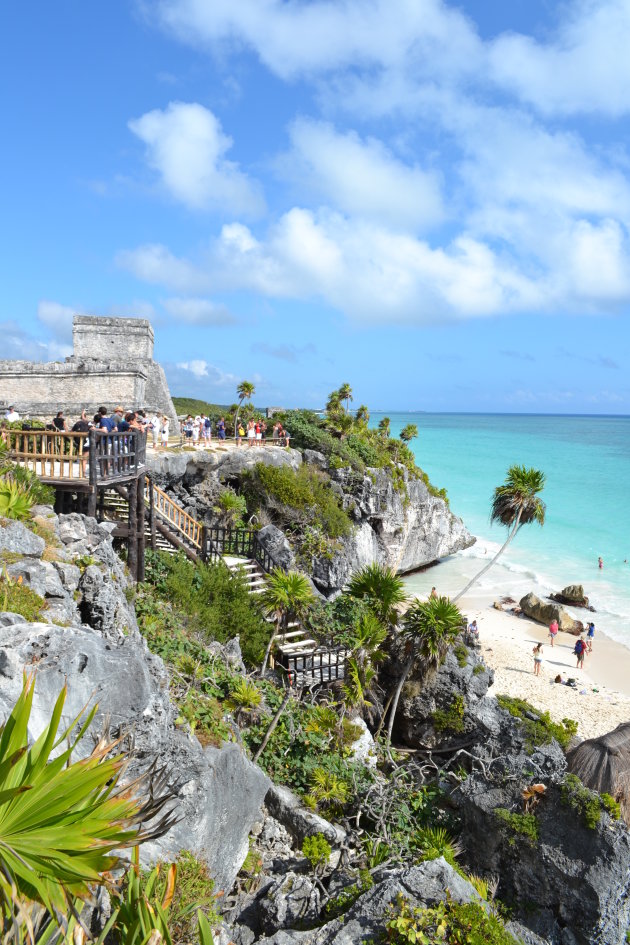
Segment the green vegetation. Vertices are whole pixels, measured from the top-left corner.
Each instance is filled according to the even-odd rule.
[[[328,919],[336,918],[346,913],[364,892],[368,891],[374,885],[374,881],[368,870],[359,870],[359,877],[357,882],[344,888],[338,895],[328,900],[325,907],[325,912]]]
[[[537,845],[539,838],[539,823],[535,815],[531,813],[520,814],[511,812],[504,808],[495,808],[494,813],[499,821],[506,829],[510,845],[514,846],[523,838],[532,846]]]
[[[465,728],[464,716],[465,712],[465,702],[463,696],[456,695],[447,709],[436,709],[433,713],[433,723],[437,732],[444,734],[457,734],[463,732]]]
[[[30,588],[23,585],[22,578],[12,579],[5,569],[0,576],[0,611],[10,612],[20,615],[29,623],[38,622],[41,618],[42,612],[47,606],[47,602]]]
[[[453,649],[454,654],[460,667],[461,668],[465,668],[468,662],[469,651],[465,644],[459,642]]]
[[[218,924],[219,917],[216,911],[216,897],[214,893],[214,882],[205,863],[201,862],[189,851],[182,850],[174,865],[176,869],[176,882],[169,908],[169,927],[171,937],[178,942],[189,942],[193,939],[199,908],[204,914],[211,925]],[[166,896],[170,895],[168,870],[169,864],[161,863],[153,891],[155,898],[162,903]]]
[[[6,442],[0,441],[0,518],[7,518],[22,521],[30,520],[32,507],[37,504],[51,504],[54,500],[54,491],[49,487],[42,484],[34,472],[11,462],[8,458],[8,448]]]
[[[485,670],[485,666],[480,663],[478,663],[474,666],[473,671],[473,675],[476,676],[481,674],[486,671]]]
[[[500,706],[522,722],[526,735],[526,749],[530,754],[537,746],[548,744],[554,737],[565,751],[570,742],[577,732],[577,722],[566,718],[560,723],[553,722],[548,712],[542,712],[536,709],[528,702],[519,698],[499,694],[496,699]]]
[[[460,852],[460,848],[458,844],[454,842],[447,830],[443,827],[427,827],[419,832],[419,843],[421,850],[423,860],[431,860],[443,857],[453,868],[457,868],[456,864],[456,860]]]
[[[608,794],[604,793],[600,795],[586,788],[578,777],[572,774],[566,774],[561,785],[561,797],[564,804],[572,809],[586,827],[590,829],[596,829],[602,812],[606,812],[614,819],[619,819],[621,814],[619,804]]]
[[[384,627],[396,626],[400,616],[399,608],[407,599],[404,582],[392,569],[373,563],[357,571],[352,575],[348,584],[348,595],[353,598],[365,601],[369,609]]]
[[[328,538],[337,539],[348,534],[352,526],[349,516],[341,507],[338,498],[330,488],[328,478],[312,466],[302,465],[296,471],[288,466],[274,467],[259,463],[252,470],[244,475],[242,488],[251,512],[264,507],[277,525],[298,534],[304,525],[318,526]]]
[[[476,902],[461,904],[453,902],[450,898],[431,908],[422,908],[414,907],[400,894],[397,901],[389,907],[385,925],[387,940],[394,945],[436,945],[441,942],[450,945],[516,945],[516,940],[508,933],[499,917],[491,912],[487,913],[481,905]]]
[[[546,506],[538,494],[544,488],[546,475],[538,470],[514,464],[508,469],[505,482],[494,490],[490,519],[492,523],[498,523],[509,529],[506,541],[496,554],[468,583],[454,598],[455,603],[488,571],[507,548],[523,525],[535,522],[542,526],[544,523]]]
[[[297,571],[284,571],[280,568],[274,568],[272,572],[266,576],[266,585],[260,597],[260,604],[266,615],[275,620],[275,629],[269,640],[265,651],[260,675],[264,675],[274,640],[278,634],[286,633],[290,622],[302,616],[314,599],[314,595],[309,582],[306,576]]]
[[[332,850],[330,845],[322,833],[316,833],[305,838],[302,844],[302,852],[315,872],[321,871],[328,863]]]

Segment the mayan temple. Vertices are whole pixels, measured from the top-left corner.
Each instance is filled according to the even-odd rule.
[[[102,317],[76,315],[73,320],[73,354],[62,362],[32,362],[16,360],[0,360],[0,406],[14,405],[22,417],[48,419],[61,409],[69,417],[79,416],[84,408],[92,411],[102,404],[110,408],[118,404],[131,408],[157,409],[170,418],[176,428],[177,419],[163,368],[153,359],[154,335],[150,322],[146,319]]]

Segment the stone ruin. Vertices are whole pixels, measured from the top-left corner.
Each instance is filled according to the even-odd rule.
[[[32,362],[17,360],[0,360],[0,409],[14,404],[21,417],[49,420],[61,409],[69,420],[78,418],[84,408],[91,415],[103,404],[111,411],[118,403],[128,409],[156,409],[171,419],[171,429],[177,431],[179,426],[163,368],[153,359],[154,333],[150,322],[144,319],[85,316],[76,315],[73,320],[73,354],[62,362]]]

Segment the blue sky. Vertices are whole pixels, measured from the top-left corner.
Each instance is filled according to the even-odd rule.
[[[0,36],[0,88],[3,122],[0,205],[0,357],[59,359],[69,352],[72,313],[135,315],[153,320],[157,356],[165,366],[173,393],[231,402],[239,379],[254,379],[258,402],[320,407],[328,391],[346,380],[372,409],[630,413],[630,241],[630,55],[630,0],[465,2],[455,5],[435,0],[113,0],[106,4],[24,1],[5,8]]]

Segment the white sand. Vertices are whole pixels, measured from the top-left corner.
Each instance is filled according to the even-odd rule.
[[[551,648],[546,627],[529,620],[493,609],[490,600],[481,605],[477,602],[468,612],[470,619],[476,618],[480,629],[481,652],[485,662],[495,670],[495,682],[490,694],[505,694],[525,699],[537,708],[548,711],[556,722],[568,717],[578,722],[578,733],[586,739],[610,731],[622,722],[630,721],[630,651],[597,632],[592,652],[585,657],[585,670],[577,670],[573,649],[576,637],[560,632]],[[538,642],[543,642],[543,662],[539,677],[534,676],[533,647]],[[554,679],[559,673],[565,678],[574,677],[578,684],[578,689],[554,683]],[[619,684],[623,679],[626,692],[622,692]]]

